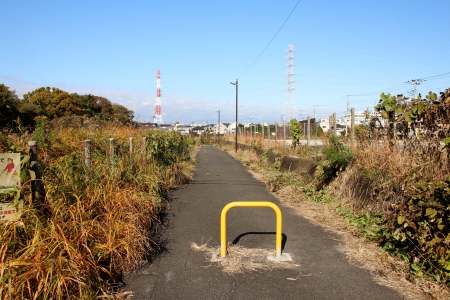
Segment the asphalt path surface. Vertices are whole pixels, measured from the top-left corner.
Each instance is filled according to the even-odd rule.
[[[227,153],[212,146],[202,146],[198,152],[193,182],[181,189],[173,191],[171,195],[170,208],[165,212],[163,229],[160,240],[162,251],[136,274],[126,277],[126,290],[134,293],[133,300],[150,299],[404,299],[401,295],[389,288],[376,283],[369,271],[348,262],[344,254],[337,250],[340,237],[312,224],[281,203],[265,189],[265,185],[252,177],[242,164]],[[216,263],[210,261],[206,252],[191,250],[191,242],[200,245],[205,243],[218,248],[220,244],[220,217],[223,206],[234,201],[270,201],[279,206],[282,212],[283,219],[284,253],[289,253],[297,267],[288,269],[276,267],[270,270],[247,271],[239,274],[228,274]],[[271,208],[233,208],[227,214],[227,242],[235,241],[240,246],[253,249],[257,248],[272,249],[275,255],[275,214]],[[293,278],[298,280],[287,280]]]

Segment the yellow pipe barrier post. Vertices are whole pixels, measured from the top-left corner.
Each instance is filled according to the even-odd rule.
[[[272,202],[262,201],[245,201],[241,202],[232,202],[226,205],[223,209],[221,213],[221,257],[225,257],[227,252],[226,235],[226,217],[227,213],[231,208],[240,207],[267,207],[271,208],[275,211],[276,215],[276,255],[277,259],[281,257],[282,235],[282,215],[280,210],[278,206]],[[289,258],[288,260],[292,260],[288,254]]]

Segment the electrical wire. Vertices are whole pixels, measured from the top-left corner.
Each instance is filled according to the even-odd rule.
[[[302,0],[299,0],[287,17],[281,26],[269,42],[258,56],[255,60],[245,71],[239,78],[240,79],[246,74],[248,70],[252,68],[254,64],[255,64],[265,51],[275,38],[284,26],[301,1]]]

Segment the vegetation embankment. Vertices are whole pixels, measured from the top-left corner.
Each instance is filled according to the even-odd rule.
[[[319,155],[321,159],[313,178],[301,178],[292,174],[278,172],[279,162],[267,167],[265,159],[273,149],[266,149],[263,155],[258,158],[252,157],[244,162],[258,172],[263,165],[268,173],[265,177],[268,188],[273,191],[278,191],[289,185],[292,196],[297,201],[308,199],[316,202],[331,203],[334,211],[357,229],[354,233],[378,244],[384,252],[399,258],[406,263],[401,267],[392,265],[392,269],[418,285],[423,285],[423,291],[436,298],[447,295],[450,282],[450,165],[448,148],[450,144],[450,89],[438,96],[430,92],[426,97],[409,100],[401,96],[381,95],[380,103],[375,107],[387,121],[384,127],[376,118],[366,126],[358,125],[356,129],[358,142],[356,147],[343,137],[329,136],[328,142]],[[433,291],[426,282],[434,279],[446,292]],[[252,148],[259,151],[266,143],[254,141]],[[306,154],[305,150],[301,149],[299,154]],[[245,157],[241,152],[236,156]]]
[[[191,177],[193,140],[176,133],[134,130],[129,128],[108,126],[94,129],[66,128],[55,131],[50,128],[42,118],[32,136],[19,127],[19,134],[0,134],[0,152],[17,152],[21,154],[21,189],[0,194],[0,202],[24,201],[24,208],[19,222],[0,222],[0,299],[93,299],[99,297],[114,298],[115,288],[121,280],[122,275],[134,269],[158,249],[152,238],[152,233],[159,221],[158,214],[164,207],[164,199],[169,189],[179,186]],[[31,178],[29,173],[30,163],[27,143],[30,139],[37,141],[39,146],[39,166],[45,193],[32,202]],[[86,166],[84,142],[87,138],[91,140],[91,168]],[[115,155],[111,158],[109,138],[114,138],[117,143],[114,147]],[[134,151],[130,153],[129,137],[133,137]],[[144,146],[143,135],[148,139]]]

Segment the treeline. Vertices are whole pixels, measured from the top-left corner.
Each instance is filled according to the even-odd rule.
[[[41,116],[51,120],[65,117],[78,116],[86,119],[93,118],[103,121],[112,122],[118,122],[122,124],[131,124],[133,120],[134,112],[121,105],[112,103],[106,98],[89,94],[87,95],[79,95],[75,93],[70,93],[54,87],[42,87],[23,95],[22,100],[17,96],[16,92],[4,84],[0,84],[0,128],[9,127],[13,126],[19,119],[23,126],[34,126],[36,117]]]

